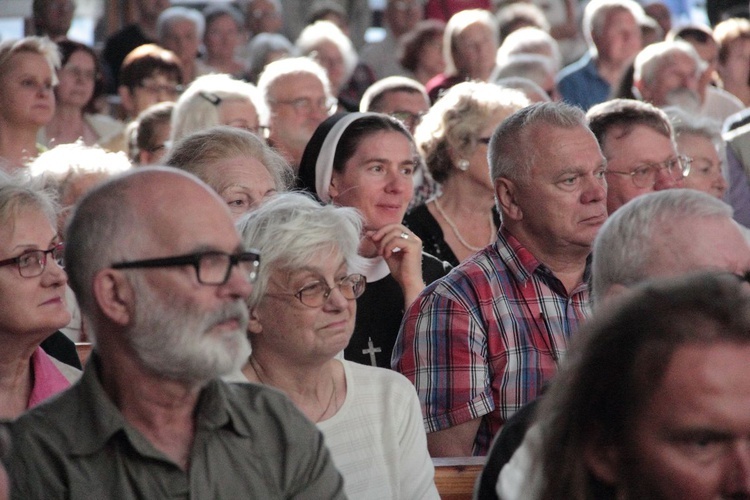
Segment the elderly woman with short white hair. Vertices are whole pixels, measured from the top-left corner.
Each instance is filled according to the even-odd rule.
[[[301,193],[285,193],[275,197],[238,222],[244,244],[259,251],[263,258],[255,286],[248,300],[251,320],[247,331],[253,351],[241,373],[232,378],[273,386],[282,391],[323,433],[335,464],[344,477],[346,494],[352,499],[408,499],[439,498],[434,481],[434,469],[428,453],[419,402],[413,386],[402,375],[387,369],[367,366],[336,358],[348,343],[353,332],[357,305],[356,300],[365,289],[365,276],[350,273],[357,265],[362,220],[356,209],[322,205]]]
[[[192,133],[220,125],[224,125],[241,128],[260,136],[260,116],[262,112],[263,100],[257,88],[253,85],[233,78],[225,74],[212,74],[198,77],[178,99],[172,112],[170,143],[173,143]]]

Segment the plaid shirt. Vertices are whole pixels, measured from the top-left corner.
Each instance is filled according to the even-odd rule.
[[[514,412],[537,396],[545,383],[555,374],[570,337],[590,312],[587,265],[584,279],[569,296],[561,282],[504,228],[499,233],[497,241],[476,254],[443,278],[428,286],[406,312],[393,354],[393,367],[413,382],[420,398],[427,432],[439,431],[477,418],[482,417],[473,448],[474,455],[486,455],[494,435]]]

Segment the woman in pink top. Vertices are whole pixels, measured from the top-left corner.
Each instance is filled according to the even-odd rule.
[[[67,277],[61,266],[62,248],[57,232],[55,203],[45,193],[34,189],[19,180],[0,178],[0,304],[0,393],[0,419],[11,419],[65,388],[79,376],[80,372],[49,357],[39,346],[42,341],[71,320],[64,300]]]

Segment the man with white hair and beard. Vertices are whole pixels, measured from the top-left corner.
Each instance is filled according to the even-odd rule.
[[[262,498],[343,498],[343,484],[319,433],[285,397],[262,386],[226,384],[217,378],[236,369],[250,354],[245,331],[249,317],[243,300],[250,294],[260,255],[243,248],[226,205],[202,183],[190,175],[165,167],[129,172],[93,190],[79,204],[67,231],[65,256],[71,284],[96,345],[80,382],[51,402],[27,413],[10,426],[14,447],[8,462],[13,498]]]
[[[643,100],[661,108],[668,106],[678,106],[688,113],[723,120],[737,108],[726,104],[718,94],[707,88],[708,80],[701,78],[708,65],[690,43],[679,39],[651,44],[643,49],[636,57],[634,63],[633,86],[634,93]]]

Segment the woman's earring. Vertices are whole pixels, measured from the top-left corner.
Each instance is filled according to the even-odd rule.
[[[465,159],[460,159],[457,164],[457,168],[462,171],[467,171],[469,167],[469,161]]]

